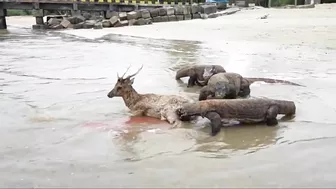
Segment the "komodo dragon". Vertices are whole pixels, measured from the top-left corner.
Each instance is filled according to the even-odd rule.
[[[195,85],[196,84],[199,86],[203,86],[207,85],[207,82],[210,77],[215,74],[220,73],[226,72],[224,68],[222,66],[218,65],[195,65],[191,66],[187,66],[180,69],[176,72],[176,74],[175,79],[178,80],[184,77],[188,77],[189,76],[188,84],[187,87],[191,87]]]
[[[277,115],[280,114],[285,114],[286,116],[290,116],[295,115],[296,111],[296,107],[294,102],[292,101],[269,99],[263,99],[234,99],[230,100],[212,99],[190,103],[183,104],[181,107],[176,109],[176,114],[181,118],[186,118],[192,116],[200,116],[205,117],[211,121],[211,135],[214,136],[219,132],[224,123],[228,120],[232,120],[239,121],[241,124],[266,122],[266,125],[270,126],[274,126],[278,124]]]
[[[201,88],[199,96],[199,100],[206,100],[210,95],[210,98],[219,99],[235,99],[238,97],[244,98],[250,95],[250,85],[254,82],[259,81],[263,81],[267,83],[280,83],[298,86],[303,86],[289,81],[267,78],[245,78],[237,73],[227,72],[225,73],[218,73],[211,76],[209,80],[207,85]]]

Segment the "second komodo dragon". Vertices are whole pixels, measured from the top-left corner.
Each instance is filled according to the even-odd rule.
[[[218,65],[195,65],[191,66],[187,66],[180,69],[176,72],[176,74],[175,79],[178,80],[184,77],[189,77],[188,83],[187,87],[191,87],[195,85],[196,84],[199,86],[203,86],[207,85],[207,82],[210,77],[215,74],[220,73],[224,73],[226,72],[224,68],[222,66]]]

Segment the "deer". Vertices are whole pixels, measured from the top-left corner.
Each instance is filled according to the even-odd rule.
[[[146,116],[156,118],[167,122],[172,125],[172,128],[180,127],[183,121],[190,121],[193,117],[178,117],[176,113],[176,109],[180,108],[184,103],[189,103],[194,101],[191,99],[176,95],[163,95],[151,93],[142,94],[137,92],[133,87],[135,76],[143,69],[143,64],[135,73],[124,77],[130,66],[127,69],[124,74],[120,77],[117,71],[117,81],[115,85],[111,91],[107,94],[108,98],[119,97],[123,98],[125,105],[129,108],[130,112],[133,116]]]

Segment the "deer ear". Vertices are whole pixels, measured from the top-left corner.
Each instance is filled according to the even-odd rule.
[[[128,84],[132,85],[134,83],[134,79],[136,78],[132,78],[131,80],[130,78],[130,83]]]

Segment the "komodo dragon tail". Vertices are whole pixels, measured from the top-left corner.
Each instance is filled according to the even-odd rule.
[[[184,67],[178,70],[176,73],[175,79],[177,80],[181,78],[189,76],[189,74],[191,67],[187,66],[188,67]]]
[[[277,79],[265,78],[252,78],[246,77],[248,78],[244,78],[249,81],[250,85],[251,84],[254,82],[258,81],[262,81],[268,83],[279,83],[292,85],[299,86],[304,86],[293,82],[292,82],[284,80]]]

